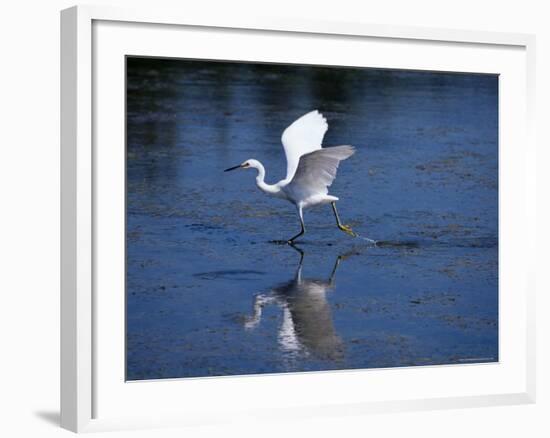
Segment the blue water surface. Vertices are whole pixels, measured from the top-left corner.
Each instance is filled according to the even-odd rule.
[[[127,58],[127,310],[127,376],[128,380],[467,363],[498,361],[498,76],[490,75],[132,58]],[[269,184],[285,177],[286,165],[280,137],[286,125],[312,109],[319,109],[330,123],[323,145],[352,144],[358,152],[343,163],[329,193],[339,197],[338,207],[342,220],[361,235],[380,241],[378,246],[338,231],[329,205],[305,211],[307,234],[293,246],[273,244],[272,240],[289,238],[300,230],[294,206],[284,201],[267,197],[255,187],[255,171],[222,171],[251,157],[265,163]]]

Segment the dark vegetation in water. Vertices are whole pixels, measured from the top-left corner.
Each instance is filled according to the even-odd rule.
[[[498,361],[498,81],[497,76],[400,71],[222,63],[128,58],[127,89],[127,379],[143,379],[481,362]],[[286,167],[279,135],[296,117],[317,108],[328,118],[329,126],[324,145],[353,144],[358,152],[343,164],[330,192],[341,199],[338,204],[342,219],[361,234],[377,240],[376,247],[338,231],[329,206],[305,211],[307,233],[295,248],[272,244],[270,240],[287,238],[300,230],[296,214],[291,204],[267,197],[256,189],[252,172],[225,174],[221,170],[253,157],[265,163],[268,183],[283,178]]]

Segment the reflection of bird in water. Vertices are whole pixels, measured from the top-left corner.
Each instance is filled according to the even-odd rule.
[[[328,128],[327,120],[316,110],[306,114],[295,121],[285,129],[282,135],[282,140],[287,162],[287,173],[284,179],[273,185],[265,183],[265,168],[260,162],[254,159],[247,160],[241,164],[230,168],[224,171],[253,168],[258,171],[256,179],[257,186],[265,193],[289,201],[296,206],[302,230],[296,235],[288,239],[287,243],[291,243],[306,232],[303,217],[303,209],[312,206],[326,204],[331,204],[338,228],[352,236],[357,236],[355,232],[348,226],[341,223],[336,207],[337,197],[328,194],[328,188],[334,181],[340,161],[347,159],[354,153],[354,149],[351,145],[322,148],[322,140]]]
[[[283,311],[283,320],[279,332],[279,346],[286,353],[301,353],[310,354],[318,358],[334,360],[342,359],[344,354],[343,343],[336,333],[332,319],[332,312],[326,296],[327,292],[334,288],[336,271],[343,257],[338,257],[328,280],[320,279],[303,279],[302,272],[304,254],[302,250],[291,246],[300,252],[300,262],[293,279],[272,289],[269,293],[257,295],[254,300],[253,315],[246,319],[245,324],[246,329],[253,329],[259,324],[262,316],[262,308],[270,303],[280,306]]]

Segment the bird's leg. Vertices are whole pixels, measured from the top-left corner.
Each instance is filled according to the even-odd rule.
[[[301,230],[299,233],[288,240],[287,243],[292,245],[295,239],[296,239],[301,236],[305,233],[305,228],[302,222],[301,226]]]
[[[335,202],[331,202],[331,204],[336,220],[338,228],[353,237],[357,237],[359,235],[353,231],[351,227],[347,225],[343,225],[340,220],[336,207],[336,203]]]
[[[294,240],[301,236],[305,233],[305,227],[303,217],[303,212],[301,207],[297,207],[300,220],[301,227],[301,231],[296,235],[289,239],[288,239],[287,243],[290,244],[292,244]]]

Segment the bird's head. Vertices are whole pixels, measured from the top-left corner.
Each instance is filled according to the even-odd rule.
[[[224,170],[224,172],[226,172],[238,169],[245,169],[254,168],[258,169],[259,162],[253,159],[249,159],[236,166],[234,166]]]

